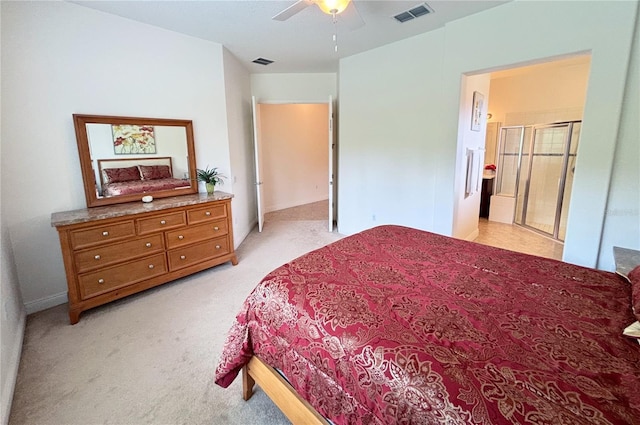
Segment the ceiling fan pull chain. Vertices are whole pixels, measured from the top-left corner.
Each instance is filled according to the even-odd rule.
[[[333,17],[334,31],[333,39],[334,43],[334,50],[337,54],[338,50],[338,29],[336,13],[335,10],[332,14]]]

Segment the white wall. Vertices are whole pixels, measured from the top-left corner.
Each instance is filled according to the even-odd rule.
[[[198,167],[216,166],[230,176],[230,161],[223,68],[223,50],[221,45],[182,35],[65,2],[2,2],[2,156],[12,160],[3,162],[3,182],[2,201],[6,206],[3,217],[10,233],[22,294],[28,313],[66,302],[66,281],[57,233],[50,225],[50,213],[86,207],[72,118],[73,113],[193,119]]]
[[[633,249],[640,249],[640,115],[640,18],[636,23],[633,51],[628,73],[624,101],[622,108],[621,120],[606,210],[605,223],[603,231],[598,267],[608,270],[613,270],[614,264],[612,246],[618,246]]]
[[[456,196],[454,210],[454,219],[452,236],[468,240],[474,240],[479,234],[478,227],[484,157],[485,136],[487,120],[486,120],[489,97],[490,77],[486,74],[464,77],[462,83],[458,127],[458,147],[456,165],[457,172],[455,176],[455,190]],[[480,126],[479,131],[471,130],[473,100],[474,92],[478,92],[484,97],[480,114]],[[470,171],[476,179],[472,181],[470,194],[466,193],[467,150],[472,150],[475,164]]]
[[[1,397],[0,412],[0,424],[8,423],[9,416],[20,359],[26,319],[26,313],[20,292],[13,253],[11,249],[11,241],[3,219],[1,231],[0,276],[2,309],[0,348],[0,393]]]
[[[8,204],[7,202],[0,202],[0,209],[0,314],[0,424],[8,424],[13,396],[21,355],[26,319],[26,313],[22,299],[9,232],[5,222],[5,210]],[[0,143],[0,195],[4,192],[4,185],[7,181],[1,177],[6,162],[10,159],[4,153],[4,145]],[[0,8],[0,22],[2,18],[2,8]]]
[[[510,66],[523,65],[581,52],[592,52],[592,61],[585,107],[583,129],[574,185],[564,257],[566,261],[594,267],[599,256],[607,194],[618,189],[610,183],[634,24],[637,11],[637,2],[540,2],[514,1],[448,24],[444,28],[341,60],[339,77],[340,99],[340,148],[339,224],[341,232],[349,234],[383,221],[413,225],[449,235],[453,232],[455,198],[460,195],[454,181],[460,172],[457,141],[462,74],[480,73]],[[377,191],[370,189],[382,171],[389,183],[376,184]],[[480,37],[483,48],[474,42]],[[375,196],[381,189],[385,196]]]
[[[261,127],[261,140],[263,155],[263,160],[261,164],[265,212],[269,212],[328,199],[328,104],[259,104]]]
[[[0,357],[0,424],[7,424],[8,422],[13,395],[20,359],[26,319],[26,312],[22,300],[15,263],[15,258],[11,246],[10,236],[6,225],[4,211],[8,202],[2,202],[2,209],[0,235],[0,298],[1,302]],[[3,151],[2,158],[2,169],[8,159]],[[5,184],[5,178],[1,182]]]
[[[225,191],[234,193],[232,204],[234,235],[234,243],[236,247],[245,239],[257,222],[255,188],[253,144],[251,105],[251,96],[250,77],[248,72],[237,59],[225,48],[223,52],[225,83],[225,93],[227,113],[227,120],[231,167],[229,178],[220,189]]]
[[[302,74],[291,73],[287,74],[251,74],[251,88],[252,94],[260,102],[303,103],[328,102],[329,96],[333,96],[333,100],[337,98],[337,77],[335,73],[310,73]]]
[[[436,210],[436,188],[439,183],[435,172],[441,157],[433,152],[442,144],[450,145],[455,153],[456,136],[446,141],[442,136],[441,113],[441,88],[444,30],[439,29],[404,41],[392,44],[341,60],[339,73],[340,113],[339,140],[338,230],[344,234],[351,234],[379,224],[402,224],[418,228],[433,230]],[[448,187],[451,192],[453,185],[452,179]],[[445,231],[451,235],[451,225]]]

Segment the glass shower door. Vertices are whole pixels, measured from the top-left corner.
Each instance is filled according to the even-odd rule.
[[[580,133],[581,129],[581,122],[573,122],[571,130],[570,145],[568,150],[567,167],[566,165],[564,190],[561,207],[560,218],[558,229],[558,239],[563,241],[565,240],[569,205],[571,197],[571,193],[574,176],[575,166]]]
[[[529,174],[530,158],[530,144],[533,127],[529,126],[525,126],[523,132],[523,140],[520,157],[519,176],[516,189],[516,209],[514,219],[515,224],[523,225],[523,214],[525,202],[526,186]]]
[[[500,130],[500,135],[497,159],[497,172],[494,190],[494,195],[503,196],[515,197],[516,195],[519,167],[521,147],[523,142],[523,126],[515,126],[513,127],[502,127]]]
[[[567,163],[567,148],[572,124],[563,124],[561,125],[538,126],[534,127],[531,148],[530,166],[528,182],[526,188],[524,208],[522,214],[522,220],[524,225],[558,238],[561,206],[563,200]]]

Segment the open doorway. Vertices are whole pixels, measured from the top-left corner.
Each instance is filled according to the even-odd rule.
[[[256,174],[259,176],[258,181],[259,230],[262,230],[263,223],[272,220],[286,221],[315,220],[328,221],[330,231],[333,225],[332,194],[333,139],[332,124],[332,99],[327,103],[255,103]]]
[[[558,259],[562,259],[563,241],[566,229],[573,177],[590,66],[590,55],[582,55],[574,57],[490,73],[490,83],[484,165],[488,168],[483,175],[483,198],[481,205],[478,242],[518,250],[513,244],[520,244],[522,251]],[[531,247],[539,247],[537,251],[531,252]],[[511,233],[513,241],[506,241]],[[515,230],[515,224],[523,227]]]

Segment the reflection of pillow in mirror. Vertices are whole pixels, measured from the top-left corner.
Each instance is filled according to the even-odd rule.
[[[121,168],[109,168],[103,169],[103,179],[105,184],[121,182],[133,181],[140,180],[140,173],[136,165],[131,167]]]
[[[155,165],[149,166],[139,165],[140,173],[143,180],[151,180],[168,178],[172,178],[171,172],[168,165]]]

